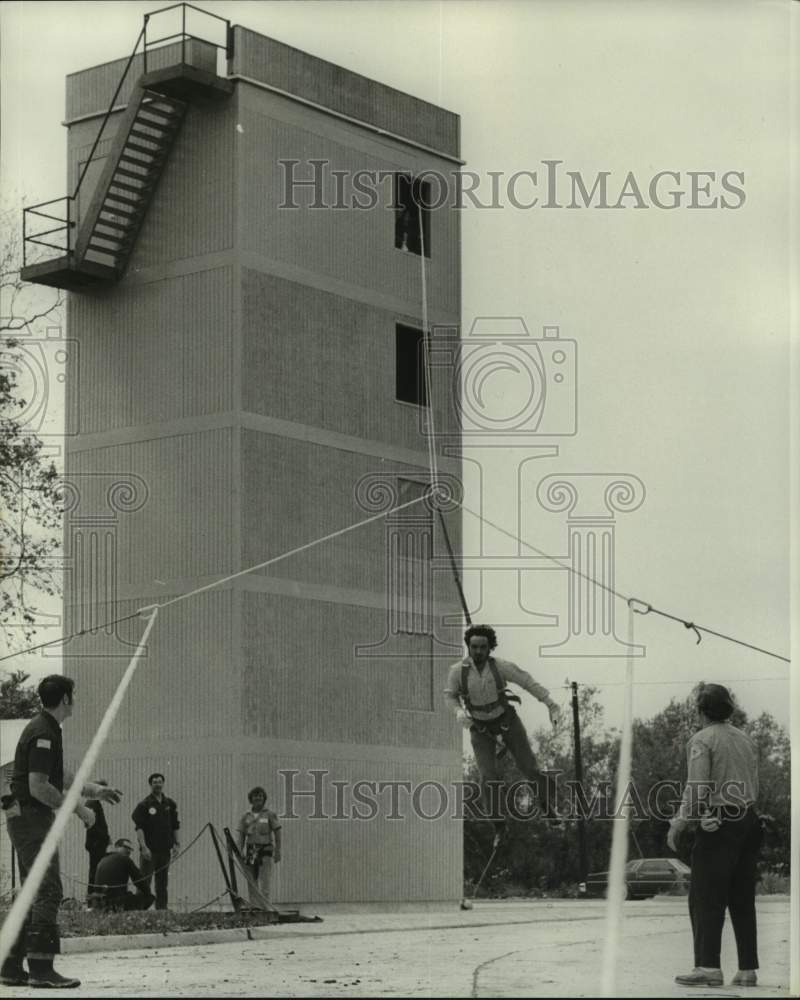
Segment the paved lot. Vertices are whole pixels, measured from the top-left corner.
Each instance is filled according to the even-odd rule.
[[[254,941],[65,955],[59,960],[63,972],[82,977],[83,985],[70,996],[191,997],[375,997],[589,997],[600,996],[605,904],[601,901],[507,902],[477,904],[473,912],[462,912],[454,906],[419,912],[327,914],[323,923],[265,928]],[[692,966],[686,899],[665,897],[658,900],[626,903],[617,977],[617,994],[624,997],[705,996],[788,996],[789,903],[786,897],[759,898],[761,983],[756,990],[697,990],[675,987],[672,976]],[[732,931],[726,926],[723,948],[723,966],[728,981],[736,969]],[[52,991],[18,991],[41,997]]]

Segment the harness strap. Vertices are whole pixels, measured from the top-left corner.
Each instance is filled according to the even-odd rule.
[[[474,706],[469,696],[468,679],[471,664],[469,660],[462,662],[460,689],[462,701],[467,712],[472,715],[473,709],[486,712],[491,711],[498,707],[508,710],[510,701],[520,703],[521,699],[506,688],[494,658],[490,656],[488,661],[498,696],[496,700],[492,702]],[[484,720],[488,721],[498,721],[496,720]]]

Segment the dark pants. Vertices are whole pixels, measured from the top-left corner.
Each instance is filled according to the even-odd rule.
[[[168,872],[171,856],[171,851],[162,852],[151,850],[151,857],[149,861],[142,858],[141,863],[141,869],[143,877],[140,884],[143,890],[151,894],[151,877],[154,877],[155,885],[155,909],[166,909],[168,901]]]
[[[724,818],[721,826],[716,832],[705,832],[698,828],[691,858],[691,884],[689,896],[689,908],[693,934],[695,966],[720,968],[721,939],[726,907],[729,911],[735,935],[740,969],[753,970],[758,968],[755,902],[756,866],[762,834],[760,822],[753,809],[749,809],[741,819]]]
[[[91,895],[98,892],[98,888],[95,883],[96,870],[99,863],[105,855],[108,845],[108,841],[102,845],[94,845],[90,848],[86,848],[89,855],[89,864],[88,885],[87,894]]]
[[[122,911],[145,910],[153,903],[153,897],[149,892],[145,893],[141,892],[133,893],[127,891],[121,894],[107,895],[102,899],[101,905],[102,909],[109,911]]]
[[[557,803],[555,783],[552,778],[540,771],[523,724],[512,707],[501,718],[487,723],[477,722],[470,727],[470,736],[481,781],[484,808],[493,819],[500,819],[503,813],[502,805],[504,790],[500,763],[496,755],[497,745],[495,736],[499,733],[520,770],[535,790],[545,815],[552,815]]]
[[[61,952],[57,916],[63,893],[57,852],[49,863],[20,932],[9,954],[9,962],[20,963],[25,954],[29,956],[52,956]],[[21,882],[25,881],[53,822],[54,815],[51,811],[27,805],[20,806],[16,804],[5,812],[9,837],[17,855]]]

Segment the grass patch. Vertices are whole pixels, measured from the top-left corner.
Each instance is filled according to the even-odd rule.
[[[112,913],[82,909],[67,905],[60,908],[58,921],[61,936],[65,938],[156,933],[164,935],[191,931],[262,926],[270,923],[269,914],[263,911],[244,911],[240,913],[229,911],[206,911],[194,913],[186,913],[167,911],[139,911]],[[9,907],[0,908],[0,920],[4,920]]]

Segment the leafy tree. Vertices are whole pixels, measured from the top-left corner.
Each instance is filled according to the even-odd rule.
[[[45,458],[43,443],[28,423],[32,393],[42,392],[43,386],[20,384],[20,374],[27,370],[43,334],[43,327],[59,320],[62,296],[23,282],[20,277],[19,222],[17,210],[5,209],[0,214],[0,229],[4,235],[0,249],[0,437],[0,624],[9,642],[30,641],[35,632],[37,596],[57,594],[60,584],[53,571],[53,557],[61,545],[61,501],[59,477],[54,465]]]
[[[39,700],[35,686],[25,684],[30,675],[21,670],[17,670],[8,673],[0,683],[0,719],[32,718],[39,710]]]

